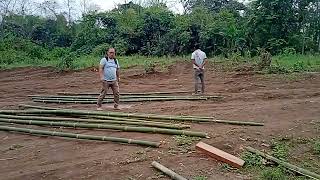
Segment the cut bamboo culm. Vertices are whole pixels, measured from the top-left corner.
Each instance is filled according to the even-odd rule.
[[[100,136],[91,135],[81,134],[66,133],[62,132],[50,131],[39,130],[22,128],[13,127],[5,126],[0,126],[0,130],[2,131],[6,131],[19,132],[27,133],[35,135],[44,135],[61,137],[74,138],[79,139],[94,140],[103,141],[107,141],[132,144],[147,146],[154,147],[159,147],[160,145],[160,143],[156,142],[147,141],[130,139],[114,137]]]
[[[304,169],[286,162],[283,161],[267,154],[255,149],[251,147],[245,147],[245,149],[252,153],[256,154],[263,157],[264,158],[271,161],[275,162],[280,165],[288,169],[303,175],[313,179],[317,179],[320,180],[320,175],[317,174]]]
[[[155,161],[153,161],[151,165],[155,168],[159,170],[170,177],[171,179],[178,180],[187,180],[187,179],[178,174],[166,167]]]
[[[153,133],[164,134],[179,135],[183,135],[199,137],[205,138],[208,137],[206,133],[193,131],[178,130],[170,129],[159,128],[145,127],[141,127],[121,126],[112,125],[100,124],[80,123],[55,122],[40,121],[30,120],[24,120],[10,119],[0,118],[0,122],[5,122],[10,123],[21,124],[38,125],[59,126],[67,127],[80,128],[104,129],[120,130],[123,131],[134,132]]]
[[[176,94],[191,93],[190,91],[169,91],[165,92],[146,92],[142,93],[144,92],[138,93],[140,92],[134,93],[135,92],[125,93],[121,93],[121,95],[148,95],[165,94]],[[90,95],[97,96],[101,94],[99,93],[82,93],[66,92],[59,92],[56,94],[61,95],[69,95],[73,96],[77,95],[84,96],[92,96]]]
[[[196,122],[208,122],[219,123],[235,125],[239,125],[258,126],[264,126],[264,123],[255,122],[239,121],[221,120],[215,119],[214,117],[196,116],[176,116],[162,115],[162,117],[164,117],[168,118],[163,120],[174,120],[176,118],[186,119],[184,120],[176,120],[174,121],[192,121],[191,118],[192,119],[198,119],[196,120],[192,120]],[[41,106],[23,105],[19,105],[19,107],[26,108],[40,109],[49,110],[57,110],[60,108],[45,107]],[[130,117],[134,116],[135,115],[141,115],[147,117],[146,119],[148,119],[148,117],[152,117],[157,115],[151,114],[144,114],[132,113]],[[143,119],[142,117],[138,117],[138,118],[142,118]],[[125,116],[128,117],[130,116]]]
[[[99,97],[97,96],[63,96],[45,95],[30,95],[27,97],[32,97],[30,98],[35,99],[54,100],[60,100],[64,99],[79,100],[95,100]],[[189,98],[193,97],[202,98],[212,99],[213,98],[223,98],[220,96],[172,96],[154,95],[143,95],[129,96],[125,96],[121,95],[120,98],[121,99],[132,99],[151,98],[173,98],[177,97],[182,98]],[[113,99],[113,96],[106,96],[105,99]]]
[[[209,119],[195,118],[176,116],[169,116],[165,115],[161,116],[159,115],[145,114],[130,114],[115,112],[110,112],[90,111],[66,109],[44,110],[41,109],[37,110],[20,111],[12,110],[0,110],[0,113],[11,114],[49,114],[70,115],[91,115],[104,116],[123,117],[136,118],[151,119],[169,121],[179,121],[200,122],[222,123],[223,123],[235,125],[240,125],[259,126],[264,126],[264,124],[263,123],[253,122],[235,121],[223,120]]]
[[[145,98],[127,99],[120,99],[120,102],[142,102],[161,101],[173,101],[178,100],[193,101],[204,100],[208,100],[208,98],[198,97],[173,97],[169,98]],[[96,100],[88,99],[56,99],[58,98],[52,99],[40,99],[37,98],[33,99],[33,102],[52,103],[65,103],[84,104],[96,104],[97,102]],[[114,101],[110,99],[107,99],[102,102],[104,103],[113,103]]]
[[[163,128],[172,129],[181,129],[190,128],[190,126],[182,126],[175,124],[163,123],[159,123],[147,121],[137,120],[130,121],[122,120],[117,121],[115,120],[104,120],[90,119],[70,118],[52,117],[48,117],[28,116],[22,116],[4,115],[0,114],[0,118],[16,119],[25,120],[30,120],[49,121],[65,121],[74,122],[93,123],[97,123],[116,124],[120,124],[135,125],[153,127]]]

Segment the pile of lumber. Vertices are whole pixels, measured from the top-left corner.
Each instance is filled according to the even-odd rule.
[[[121,93],[120,100],[122,102],[128,102],[163,101],[168,101],[181,100],[194,101],[214,99],[219,99],[223,97],[219,96],[202,96],[180,95],[182,94],[191,92],[185,91],[175,91],[173,92],[160,92],[138,93]],[[62,92],[58,92],[57,95],[32,95],[28,96],[35,102],[50,103],[67,103],[88,104],[96,104],[98,99],[99,93],[82,93]],[[103,103],[113,103],[113,96],[109,95],[104,99]]]
[[[60,109],[56,108],[26,105],[21,105],[19,106],[25,110],[0,110],[0,123],[6,123],[10,125],[20,124],[25,125],[30,125],[56,127],[80,128],[93,129],[105,129],[132,132],[151,133],[175,135],[184,135],[204,138],[209,137],[207,133],[198,131],[186,130],[191,128],[190,123],[194,122],[211,123],[224,123],[236,125],[264,126],[262,123],[252,122],[230,121],[213,119],[212,117],[190,116],[174,116],[150,114],[133,113],[111,112],[91,111],[68,109]],[[23,132],[33,134],[39,134],[56,136],[83,139],[87,139],[119,142],[157,147],[161,146],[159,142],[153,142],[141,140],[126,139],[124,138],[87,135],[38,130],[32,129],[19,128],[15,127],[1,125],[0,130],[4,131]]]

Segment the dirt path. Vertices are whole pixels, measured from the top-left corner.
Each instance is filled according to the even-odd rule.
[[[260,75],[243,75],[235,73],[216,72],[212,68],[208,68],[206,76],[208,94],[219,94],[225,97],[223,101],[213,101],[199,102],[181,101],[142,103],[129,104],[128,108],[122,110],[126,112],[134,112],[183,115],[194,115],[213,116],[219,119],[255,121],[265,122],[266,126],[262,127],[246,127],[217,124],[192,124],[192,129],[204,131],[210,133],[211,139],[203,139],[203,141],[235,155],[241,154],[243,146],[249,145],[262,149],[261,144],[269,142],[272,138],[281,136],[304,137],[315,137],[320,136],[319,130],[311,122],[320,118],[320,74],[307,74],[296,80],[271,77]],[[201,175],[206,176],[210,179],[252,179],[249,175],[233,172],[226,172],[221,170],[221,163],[194,152],[194,143],[190,151],[186,153],[177,147],[173,136],[137,133],[128,133],[112,131],[102,131],[61,129],[64,131],[78,132],[92,134],[135,138],[162,142],[161,148],[148,148],[111,143],[80,141],[48,137],[38,137],[4,132],[0,132],[0,179],[159,179],[167,179],[159,173],[151,168],[150,164],[154,159],[160,162],[186,177],[190,178]],[[53,94],[59,91],[88,92],[98,92],[100,88],[96,72],[90,70],[60,74],[50,68],[22,68],[14,70],[0,72],[0,109],[15,109],[19,103],[37,104],[31,103],[27,95],[34,94]],[[192,71],[187,64],[180,63],[170,68],[170,72],[150,75],[142,75],[140,70],[132,70],[123,72],[121,87],[122,92],[131,92],[181,90],[193,90]],[[73,105],[62,106],[83,109],[95,109],[94,105]]]

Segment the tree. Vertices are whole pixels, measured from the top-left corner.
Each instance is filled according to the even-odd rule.
[[[42,11],[43,16],[51,17],[55,17],[56,18],[59,13],[60,9],[60,6],[56,0],[47,0],[40,4],[40,6],[39,6]]]
[[[75,2],[74,0],[65,0],[65,2],[67,10],[67,17],[69,26],[71,25],[72,21],[73,12],[75,9],[74,10]]]

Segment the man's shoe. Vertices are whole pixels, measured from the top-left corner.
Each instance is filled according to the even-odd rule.
[[[120,110],[119,105],[114,105],[114,109],[116,110]]]

